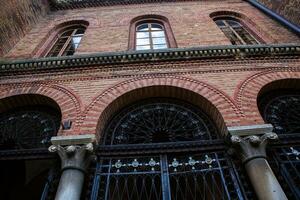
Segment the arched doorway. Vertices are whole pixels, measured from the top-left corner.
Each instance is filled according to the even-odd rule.
[[[275,81],[262,88],[258,97],[258,106],[261,114],[266,123],[271,123],[274,128],[274,132],[278,134],[280,141],[280,143],[269,149],[269,161],[278,179],[285,191],[285,192],[289,199],[300,199],[300,173],[299,175],[300,167],[300,111],[300,80],[296,79],[287,79],[283,80]]]
[[[20,95],[5,98],[0,100],[0,152],[1,156],[0,163],[0,183],[2,187],[0,189],[0,198],[9,200],[20,199],[41,199],[46,198],[45,194],[49,191],[49,184],[52,180],[53,175],[50,169],[54,166],[55,160],[48,157],[47,152],[47,148],[50,144],[50,140],[52,136],[56,135],[60,127],[61,113],[57,104],[51,99],[45,96],[39,95]]]
[[[91,192],[91,199],[120,200],[155,200],[160,199],[167,200],[174,199],[178,200],[189,199],[193,200],[200,199],[241,199],[245,196],[236,172],[229,158],[225,152],[225,145],[217,125],[205,111],[192,103],[184,100],[172,97],[157,97],[147,98],[128,103],[111,116],[104,127],[100,140],[98,161],[95,170]],[[211,103],[202,99],[205,110],[216,110]]]

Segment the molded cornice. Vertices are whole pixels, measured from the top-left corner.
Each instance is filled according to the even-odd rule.
[[[71,69],[79,67],[92,66],[101,66],[119,64],[146,63],[154,62],[175,61],[205,60],[218,61],[218,59],[238,60],[257,59],[257,60],[274,58],[275,59],[287,57],[291,56],[300,58],[300,45],[294,45],[288,44],[286,45],[254,45],[232,46],[234,45],[226,46],[203,47],[193,48],[179,48],[159,50],[143,51],[111,52],[113,53],[102,53],[83,55],[77,55],[65,57],[52,57],[33,59],[0,62],[0,74],[8,74],[16,72],[35,71],[37,72],[42,70],[61,69]]]

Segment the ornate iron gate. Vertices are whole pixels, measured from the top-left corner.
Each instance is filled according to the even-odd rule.
[[[91,199],[96,200],[169,200],[182,200],[187,199],[191,200],[204,199],[243,199],[243,193],[240,187],[239,181],[228,157],[223,152],[216,152],[212,153],[190,154],[185,155],[163,154],[156,156],[146,156],[124,157],[100,159],[95,170],[94,185],[92,192]]]

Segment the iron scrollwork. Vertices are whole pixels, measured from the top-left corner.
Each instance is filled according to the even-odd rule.
[[[173,142],[185,141],[206,140],[217,139],[216,129],[211,120],[200,110],[189,104],[182,102],[171,101],[169,100],[161,99],[157,102],[148,101],[141,104],[136,104],[122,111],[116,116],[113,119],[106,129],[104,140],[104,144],[108,145],[109,144],[115,145],[116,144],[127,144],[150,143]]]

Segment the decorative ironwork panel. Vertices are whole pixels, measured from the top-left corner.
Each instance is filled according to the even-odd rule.
[[[279,94],[282,92],[278,91],[275,95],[274,93],[267,95],[260,101],[260,107],[264,118],[266,122],[271,123],[274,127],[274,131],[278,134],[283,134],[300,133],[300,94]]]
[[[94,185],[91,199],[106,200],[171,200],[184,200],[188,199],[192,200],[213,199],[244,199],[237,177],[230,162],[223,153],[208,153],[204,154],[194,154],[189,156],[177,155],[162,155],[154,157],[149,156],[141,157],[113,158],[101,159],[95,173]]]
[[[0,150],[15,149],[23,149],[38,148],[48,146],[50,142],[51,137],[56,134],[59,128],[60,122],[60,116],[51,110],[46,109],[30,108],[25,108],[0,114]]]
[[[274,172],[279,180],[280,184],[284,188],[285,192],[289,199],[300,199],[300,146],[296,146],[298,147],[288,147],[275,149],[271,149],[269,157],[270,159],[269,161]]]
[[[100,167],[98,172],[100,176],[99,192],[96,199],[103,200],[157,200],[162,199],[161,173],[160,162],[159,157],[139,157],[136,158],[105,159],[101,161]]]
[[[191,200],[210,199],[243,199],[242,193],[239,187],[238,181],[234,174],[233,169],[230,167],[228,162],[222,153],[208,153],[210,154],[195,155],[188,157],[184,156],[178,157],[172,157],[169,161],[169,166],[171,194],[171,200],[180,200],[187,199]]]
[[[127,144],[150,143],[170,142],[187,141],[204,140],[217,139],[217,132],[214,123],[200,110],[193,106],[186,103],[168,99],[152,99],[132,106],[122,111],[116,116],[112,120],[105,131],[104,144],[108,145],[113,144]]]

